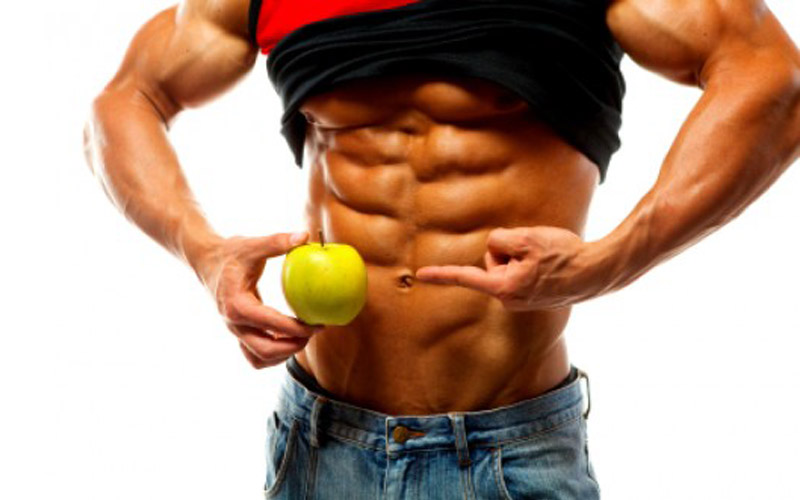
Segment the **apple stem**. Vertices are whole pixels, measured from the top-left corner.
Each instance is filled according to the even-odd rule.
[[[324,247],[324,242],[325,244],[323,232],[320,228],[319,233],[319,234],[321,245],[322,246]]]

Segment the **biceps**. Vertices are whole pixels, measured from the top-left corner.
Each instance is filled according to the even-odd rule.
[[[606,19],[610,30],[624,51],[639,65],[677,82],[694,85],[698,83],[702,64],[721,31],[721,15],[716,1],[710,0],[614,0],[608,9]]]
[[[765,74],[753,70],[763,70],[774,73],[776,78],[786,80],[785,71],[794,71],[798,61],[798,54],[795,46],[762,0],[614,0],[606,13],[610,29],[624,50],[640,65],[678,82],[704,87],[712,79],[733,75],[753,78]]]
[[[775,16],[759,1],[744,2],[744,4],[756,4],[759,8],[748,10],[740,9],[726,16],[726,31],[716,44],[706,60],[701,75],[701,82],[719,81],[721,85],[730,80],[749,81],[751,86],[773,92],[778,96],[785,96],[787,90],[795,93],[800,82],[800,53]]]
[[[256,59],[257,51],[246,38],[227,31],[191,8],[172,7],[161,12],[148,21],[134,36],[118,72],[109,84],[107,90],[128,94],[133,98],[145,97],[156,109],[164,120],[168,121],[183,108],[197,106],[225,91],[249,71]]]

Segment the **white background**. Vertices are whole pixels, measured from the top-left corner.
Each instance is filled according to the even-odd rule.
[[[259,499],[263,480],[265,423],[285,367],[256,371],[249,367],[193,273],[128,222],[109,203],[83,161],[81,135],[90,100],[110,78],[136,28],[168,2],[153,0],[126,2],[75,0],[68,2],[16,2],[0,19],[2,123],[0,185],[3,279],[0,324],[0,499]],[[800,461],[798,320],[800,167],[796,165],[738,219],[620,292],[577,306],[567,330],[573,361],[591,374],[593,411],[590,418],[591,454],[607,499],[800,499],[796,474]],[[171,134],[193,189],[212,223],[223,234],[261,235],[301,229],[307,172],[297,169],[278,130],[280,104],[267,79],[262,55],[253,73],[229,94],[200,110],[185,112]],[[622,65],[628,83],[621,148],[611,163],[607,182],[597,189],[586,238],[599,239],[620,222],[655,179],[663,157],[700,91],[672,83],[638,68],[626,57]],[[266,302],[288,313],[278,283],[281,258],[269,262],[261,286]],[[791,0],[774,0],[768,3],[796,41],[800,40],[800,6]]]

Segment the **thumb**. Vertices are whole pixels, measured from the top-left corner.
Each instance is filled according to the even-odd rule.
[[[495,255],[506,255],[512,257],[521,257],[527,254],[529,250],[529,244],[525,236],[525,232],[523,229],[507,228],[496,228],[488,233],[487,247],[490,252]]]

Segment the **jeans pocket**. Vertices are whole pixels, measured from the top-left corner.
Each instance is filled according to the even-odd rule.
[[[264,492],[265,498],[271,498],[278,494],[286,476],[286,472],[294,451],[299,423],[294,419],[290,422],[283,422],[274,411],[268,421],[267,430],[266,463],[266,476],[264,486]]]
[[[502,444],[495,451],[497,482],[501,496],[506,500],[517,500],[542,498],[564,500],[577,500],[598,499],[597,483],[587,474],[586,450],[583,429],[578,417],[547,432],[530,438]]]

